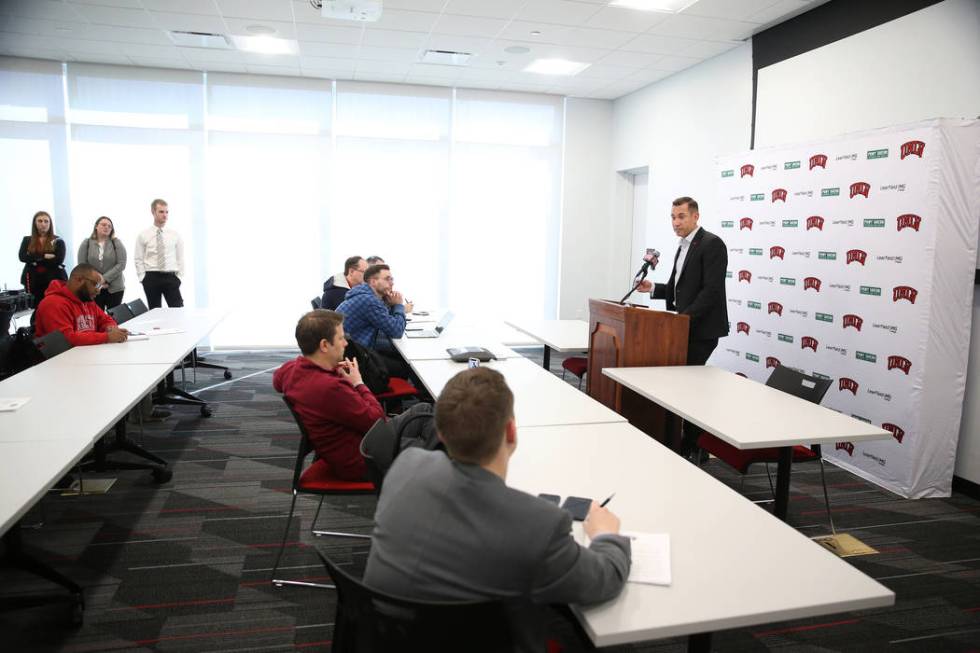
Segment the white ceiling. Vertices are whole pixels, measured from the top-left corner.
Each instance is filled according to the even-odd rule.
[[[824,3],[828,0],[699,0],[677,15],[608,7],[609,0],[384,0],[382,18],[373,24],[323,19],[307,0],[0,0],[0,54],[73,62],[78,61],[156,67],[526,91],[606,99],[616,98],[731,49],[757,32]],[[269,55],[227,50],[175,47],[166,32],[176,30],[245,35],[254,24],[272,28],[279,37],[298,40],[299,55]],[[592,64],[574,77],[545,76],[521,71],[533,59],[558,57]],[[465,68],[417,63],[425,49],[465,51],[475,54]],[[529,54],[513,55],[503,50],[512,45],[529,47]]]

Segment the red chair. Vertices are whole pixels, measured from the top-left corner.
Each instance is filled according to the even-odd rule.
[[[405,379],[397,377],[390,377],[388,391],[383,393],[376,394],[375,396],[381,404],[387,415],[387,402],[394,400],[398,400],[419,395],[419,390]]]
[[[283,536],[270,579],[275,586],[292,585],[332,589],[333,585],[308,582],[277,579],[276,575],[289,533],[291,521],[295,510],[298,493],[320,495],[320,501],[310,527],[312,533],[317,536],[331,536],[364,539],[370,539],[370,535],[345,532],[316,530],[315,525],[321,509],[324,497],[328,495],[363,495],[376,493],[376,486],[368,481],[344,481],[333,476],[328,463],[322,459],[315,458],[309,466],[305,465],[306,458],[313,450],[306,428],[286,397],[283,398],[301,432],[301,437],[297,454],[292,484],[292,500]]]
[[[732,467],[742,475],[741,488],[750,465],[757,463],[765,463],[771,491],[775,494],[767,463],[778,463],[780,447],[745,450],[739,449],[708,433],[702,433],[699,438],[697,444],[700,449],[713,455]],[[766,385],[803,399],[819,404],[832,383],[832,379],[810,376],[800,371],[781,365],[775,368],[767,381]],[[831,512],[820,445],[807,446],[793,446],[793,463],[805,462],[819,460],[826,509],[831,531],[836,534]]]
[[[562,369],[563,367],[562,378],[564,379],[566,370],[572,373],[579,379],[578,388],[581,389],[582,380],[588,369],[588,360],[584,357],[568,357],[562,361]]]

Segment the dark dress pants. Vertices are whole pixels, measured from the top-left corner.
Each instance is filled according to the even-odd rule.
[[[142,284],[146,295],[148,308],[152,309],[161,307],[161,297],[165,299],[169,307],[183,307],[183,301],[180,291],[181,281],[174,272],[161,272],[147,271],[143,279]]]

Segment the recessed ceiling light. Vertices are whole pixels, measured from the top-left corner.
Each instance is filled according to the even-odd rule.
[[[693,4],[698,0],[612,0],[609,6],[638,10],[671,13],[679,13]]]
[[[250,34],[258,36],[270,36],[276,33],[276,29],[263,25],[250,25],[246,27],[246,31]]]
[[[590,64],[571,61],[563,59],[556,59],[537,59],[525,68],[523,70],[527,72],[550,75],[562,75],[569,76],[578,74],[590,66]]]
[[[265,54],[298,54],[298,41],[278,38],[266,35],[262,36],[232,36],[238,49],[244,51]]]
[[[522,46],[510,46],[506,48],[505,47],[504,51],[511,54],[526,54],[530,52],[529,48]]]

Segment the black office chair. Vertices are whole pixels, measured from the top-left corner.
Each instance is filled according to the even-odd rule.
[[[127,305],[134,316],[140,315],[148,311],[148,308],[141,298],[128,303]]]
[[[45,360],[52,358],[73,347],[66,338],[63,332],[57,330],[49,333],[42,337],[33,339],[34,345],[41,357]]]
[[[322,308],[322,298],[318,296],[312,299],[311,302],[312,307],[314,310]]]
[[[107,310],[108,313],[117,324],[122,324],[136,316],[127,304],[121,304]]]
[[[493,601],[471,602],[434,602],[416,601],[389,595],[369,588],[350,576],[317,550],[318,555],[334,582],[338,593],[331,650],[335,653],[365,653],[379,651],[422,651],[436,653],[466,651],[470,653],[495,653],[515,650],[514,619],[532,607],[528,604],[520,606],[518,602]]]
[[[360,444],[360,453],[364,457],[368,471],[369,478],[376,488],[380,496],[383,480],[394,461],[400,451],[400,441],[392,424],[382,418],[377,420],[365,435]]]

